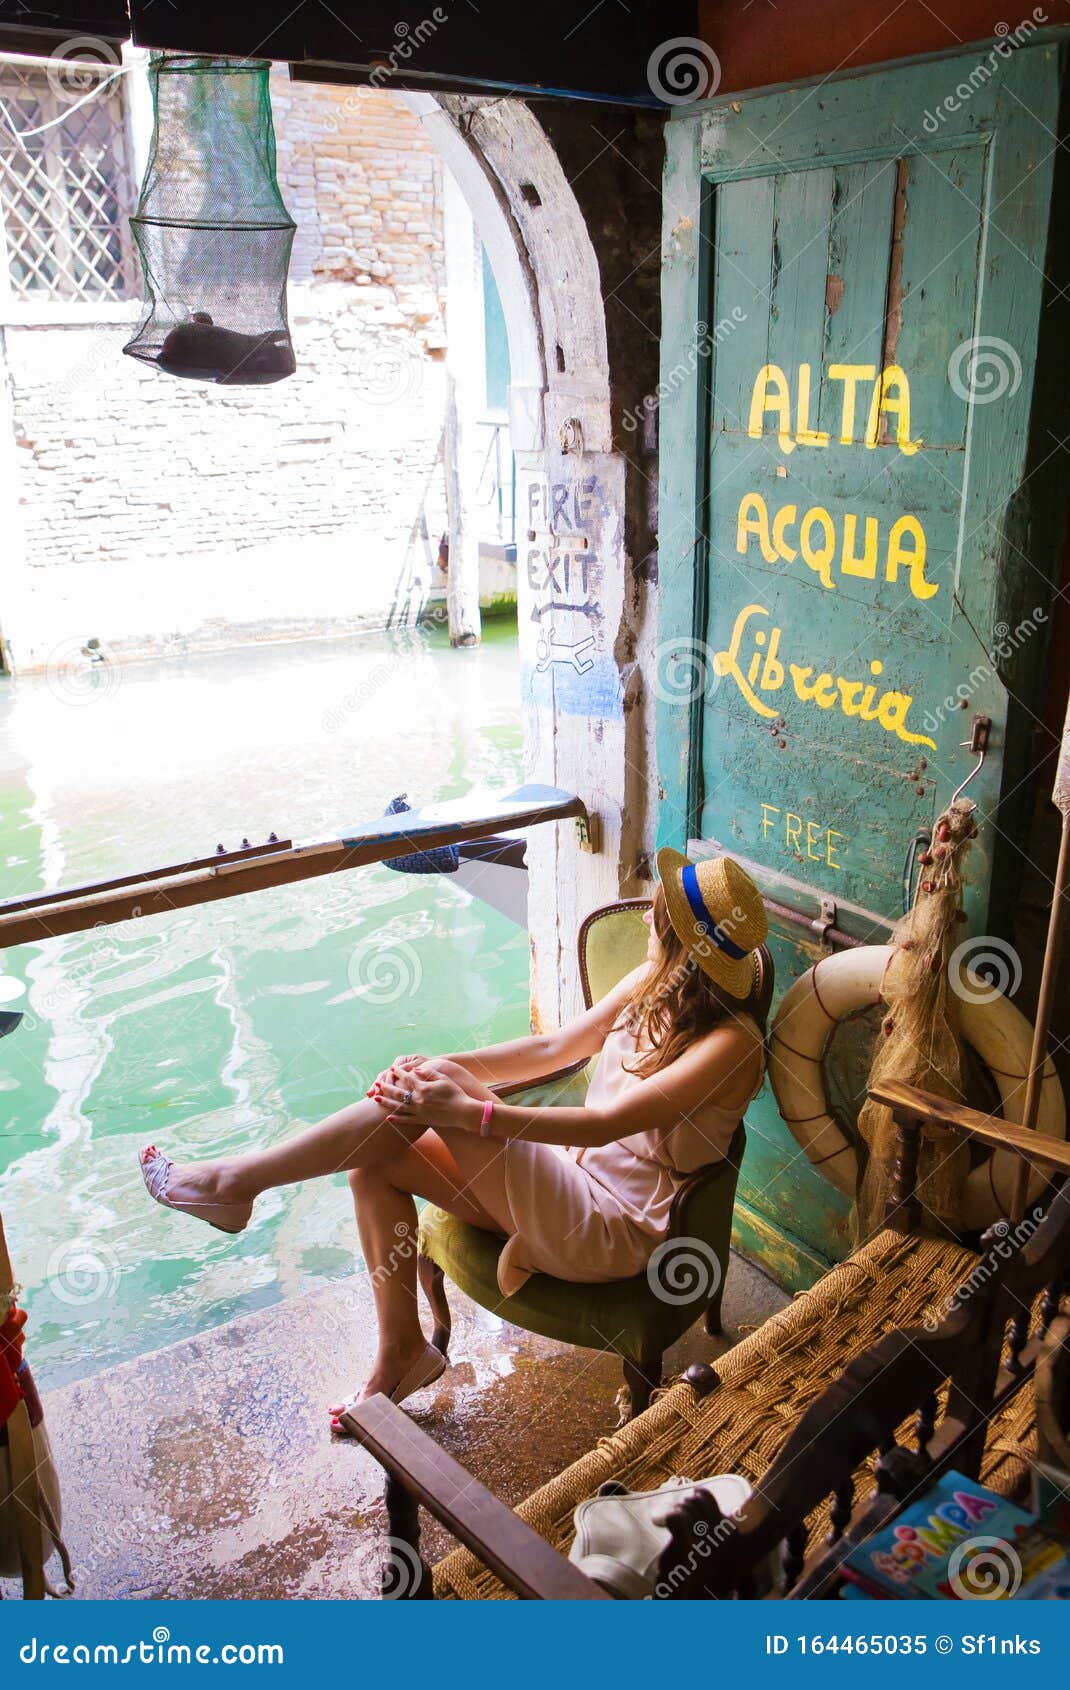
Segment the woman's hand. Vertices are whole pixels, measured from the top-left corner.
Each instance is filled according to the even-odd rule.
[[[419,1059],[403,1068],[396,1064],[375,1082],[369,1095],[390,1109],[390,1118],[403,1122],[424,1122],[431,1126],[457,1127],[478,1130],[482,1115],[482,1104],[432,1062]]]
[[[430,1069],[442,1076],[452,1080],[471,1097],[478,1097],[481,1103],[496,1096],[494,1092],[454,1058],[443,1056],[425,1057],[427,1056],[401,1056],[378,1075],[367,1095],[372,1096],[376,1085],[404,1078],[408,1072],[418,1068]]]
[[[373,1089],[376,1084],[381,1084],[391,1078],[395,1078],[404,1071],[414,1068],[423,1064],[434,1063],[436,1059],[422,1055],[403,1055],[395,1058],[391,1065],[379,1073],[373,1083]],[[372,1089],[367,1095],[372,1095]]]

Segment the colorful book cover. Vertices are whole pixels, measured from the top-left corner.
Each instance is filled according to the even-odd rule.
[[[1051,1600],[1070,1601],[1070,1563],[1064,1555],[1053,1565],[1048,1567],[1024,1583],[1017,1593],[1021,1600]]]
[[[1018,1546],[1035,1520],[1025,1510],[955,1471],[946,1473],[922,1499],[909,1505],[895,1521],[852,1550],[844,1561],[843,1574],[874,1592],[894,1597],[932,1600],[1006,1596],[1022,1582],[1022,1561]]]
[[[1012,1540],[999,1540],[983,1535],[968,1543],[956,1566],[949,1569],[949,1580],[940,1587],[939,1595],[946,1599],[1008,1599],[1024,1595],[1026,1586],[1045,1577],[1066,1562],[1066,1545],[1034,1525],[1018,1525]]]

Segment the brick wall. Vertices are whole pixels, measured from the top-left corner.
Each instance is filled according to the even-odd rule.
[[[281,185],[297,225],[289,312],[299,370],[290,380],[266,389],[214,388],[175,380],[120,354],[130,326],[122,323],[9,323],[3,328],[0,380],[6,389],[23,538],[11,568],[4,568],[0,617],[16,667],[39,667],[58,643],[95,637],[121,653],[379,623],[419,575],[427,578],[445,522],[440,457],[444,392],[441,227],[437,162],[417,119],[389,92],[291,85],[282,75],[272,79]]]
[[[280,72],[271,79],[276,127],[279,181],[292,216],[299,224],[290,276],[296,281],[327,278],[365,285],[376,280],[390,284],[408,309],[420,314],[437,306],[443,272],[437,160],[419,122],[393,94],[377,89],[315,86],[291,82]]]

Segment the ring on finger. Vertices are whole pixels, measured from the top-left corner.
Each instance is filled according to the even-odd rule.
[[[413,1090],[408,1090],[405,1095],[405,1101],[407,1106],[411,1106],[414,1096]]]

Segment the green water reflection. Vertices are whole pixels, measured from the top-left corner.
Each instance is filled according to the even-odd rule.
[[[517,1033],[527,1027],[527,934],[441,877],[405,877],[376,866],[328,879],[7,951],[2,971],[27,982],[26,1020],[0,1044],[0,1208],[32,1321],[33,1361],[48,1387],[172,1341],[352,1268],[357,1247],[344,1177],[264,1197],[248,1232],[235,1241],[158,1209],[143,1195],[135,1151],[150,1139],[178,1155],[208,1155],[279,1138],[364,1091],[369,1077],[402,1048],[440,1050]],[[515,631],[491,627],[480,650],[452,652],[441,635],[415,641],[382,634],[192,658],[98,673],[91,685],[29,677],[0,685],[0,838],[3,896],[171,861],[276,833],[301,838],[335,835],[406,789],[413,803],[456,796],[478,784],[507,789],[522,775]]]

